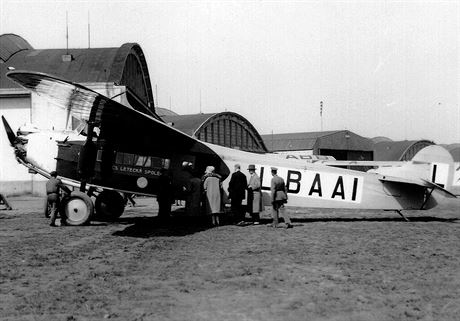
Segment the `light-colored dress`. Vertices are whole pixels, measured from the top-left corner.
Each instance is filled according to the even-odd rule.
[[[206,198],[206,212],[208,215],[221,213],[221,193],[220,189],[221,189],[220,179],[215,176],[209,176],[204,180],[203,187],[205,192]]]
[[[261,185],[260,178],[257,174],[253,173],[255,174],[251,175],[248,183],[248,187],[251,187],[253,192],[252,199],[252,213],[257,213],[261,212],[262,205],[261,192]]]

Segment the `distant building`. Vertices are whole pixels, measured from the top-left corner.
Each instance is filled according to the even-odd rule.
[[[340,130],[336,131],[310,132],[265,135],[261,135],[269,151],[273,152],[287,154],[285,153],[300,155],[323,155],[332,156],[338,160],[373,160],[373,142],[369,139],[358,135],[347,130]]]
[[[374,160],[379,161],[408,161],[412,159],[420,150],[426,147],[435,144],[431,141],[425,140],[417,140],[409,141],[380,141],[374,144]]]
[[[25,40],[18,35],[10,34],[2,34],[0,38],[0,114],[4,115],[14,130],[26,123],[32,123],[42,129],[71,129],[78,125],[78,121],[74,119],[67,119],[67,112],[58,108],[39,96],[31,93],[7,78],[5,74],[11,70],[23,70],[41,72],[56,76],[72,82],[76,82],[117,101],[159,119],[155,112],[151,83],[146,61],[141,47],[135,43],[127,43],[117,48],[61,49],[35,49]],[[29,174],[25,168],[17,164],[3,128],[0,128],[0,187],[2,193],[11,194],[17,194],[26,192],[37,193],[43,193],[43,179]]]
[[[177,116],[178,114],[173,111],[172,110],[158,107],[156,107],[155,110],[156,114],[160,117],[167,116]]]
[[[186,115],[165,115],[161,117],[163,121],[169,124],[175,128],[185,133],[202,141],[214,144],[246,151],[260,153],[267,152],[263,139],[250,122],[240,115],[232,112],[223,112],[219,113],[196,114]]]
[[[441,146],[442,146],[448,150],[450,152],[456,163],[460,162],[460,144],[458,143],[454,143],[456,144],[441,144]]]

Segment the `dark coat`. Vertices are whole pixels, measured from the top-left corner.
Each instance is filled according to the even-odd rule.
[[[237,171],[232,174],[229,184],[228,190],[230,199],[239,199],[241,200],[245,198],[245,192],[247,188],[247,184],[248,185],[246,176],[240,171]]]

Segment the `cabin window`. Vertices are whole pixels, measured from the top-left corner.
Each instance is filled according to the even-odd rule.
[[[144,156],[140,156],[136,155],[137,160],[136,158],[135,166],[143,167],[145,163],[146,159],[146,157]]]
[[[169,169],[170,165],[170,159],[164,159],[159,157],[149,156],[134,155],[129,153],[117,152],[116,155],[115,163],[121,165],[136,166],[140,167],[153,168],[164,168]],[[98,159],[100,154],[98,153]]]
[[[97,154],[96,161],[101,162],[102,160],[102,151],[100,148],[98,151],[97,149]]]
[[[151,157],[146,157],[145,164],[144,162],[144,167],[151,167],[152,163],[151,161]]]
[[[123,164],[128,165],[133,165],[134,163],[134,155],[132,154],[125,154],[124,157]]]

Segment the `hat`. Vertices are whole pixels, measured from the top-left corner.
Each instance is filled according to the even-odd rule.
[[[271,167],[272,172],[273,171],[277,171],[279,169],[276,167]]]
[[[248,166],[248,170],[256,170],[256,169],[255,165],[252,164]]]
[[[215,171],[215,167],[213,166],[207,166],[205,172],[206,173],[213,173]]]

